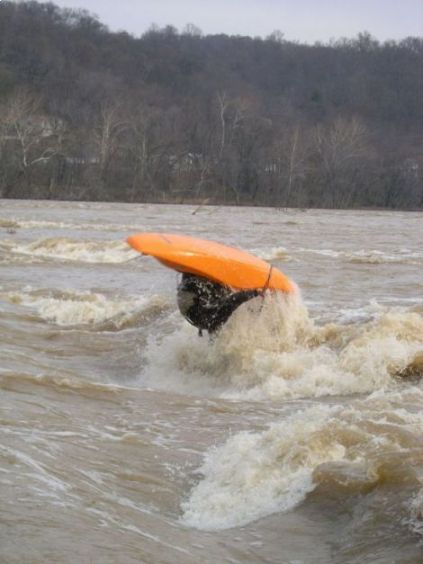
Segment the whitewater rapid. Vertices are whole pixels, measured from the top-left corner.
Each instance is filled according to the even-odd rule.
[[[11,562],[40,561],[162,561],[307,562],[420,561],[423,524],[423,329],[421,215],[368,212],[281,211],[264,209],[208,208],[195,214],[190,206],[136,206],[93,204],[3,202],[0,212],[0,363],[1,411],[0,481],[7,534],[0,533],[2,557]],[[132,251],[125,241],[130,232],[163,230],[219,239],[270,261],[296,281],[300,290],[290,297],[268,293],[241,306],[215,338],[202,337],[178,314],[175,297],[177,274]]]

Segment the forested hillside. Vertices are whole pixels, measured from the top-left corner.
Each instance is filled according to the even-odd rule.
[[[195,26],[189,24],[181,33],[172,27],[152,29],[137,38],[125,33],[112,33],[93,16],[83,11],[60,9],[52,4],[0,2],[0,197],[135,201],[245,203],[307,207],[364,207],[417,208],[423,206],[423,38],[414,38],[380,43],[366,33],[325,44],[308,45],[285,41],[278,31],[265,39],[223,35],[203,36]],[[283,31],[283,22],[275,22]]]

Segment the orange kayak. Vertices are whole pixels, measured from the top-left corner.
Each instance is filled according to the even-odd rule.
[[[127,241],[131,247],[143,254],[152,256],[167,267],[180,272],[185,272],[204,277],[237,290],[258,289],[270,289],[290,293],[295,292],[295,285],[282,272],[265,261],[246,252],[212,241],[182,235],[162,233],[140,233],[130,236]]]

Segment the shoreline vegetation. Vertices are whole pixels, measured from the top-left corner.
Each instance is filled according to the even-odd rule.
[[[251,205],[284,208],[383,209],[422,210],[423,198],[423,38],[413,37],[381,43],[365,31],[352,39],[343,38],[327,43],[304,44],[286,40],[279,30],[264,38],[204,34],[192,23],[182,29],[152,27],[138,38],[125,32],[111,33],[96,17],[83,10],[62,9],[50,3],[4,1],[0,3],[0,198],[188,204],[201,208],[208,205]]]

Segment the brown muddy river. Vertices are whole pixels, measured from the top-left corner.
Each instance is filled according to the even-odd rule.
[[[150,205],[59,203],[2,200],[0,208],[0,561],[6,563],[286,563],[423,563],[423,306],[423,214],[369,211],[314,211]],[[242,305],[215,339],[202,338],[180,315],[176,306],[177,275],[150,258],[139,256],[124,243],[127,235],[142,231],[168,231],[213,239],[248,250],[282,269],[301,289],[296,297],[267,296]]]

